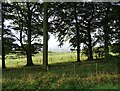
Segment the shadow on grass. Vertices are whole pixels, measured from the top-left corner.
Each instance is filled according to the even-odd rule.
[[[104,66],[104,70],[108,69],[107,70],[111,69],[110,67],[114,66],[113,65],[113,64],[116,65],[117,65],[118,60],[120,60],[120,57],[116,56],[114,56],[109,59],[111,60],[105,61],[104,59],[96,60],[98,59],[91,61],[87,61],[89,60],[78,62],[77,61],[71,62],[61,62],[57,63],[49,64],[48,69],[48,71],[54,71],[55,73],[59,71],[63,72],[67,72],[71,71],[69,72],[74,72],[74,70],[77,70],[78,73],[80,69],[82,72],[87,70],[89,73],[89,70],[91,70],[95,72],[96,68],[96,63],[98,63],[98,70],[101,70]],[[45,70],[44,70],[42,65],[34,65],[32,66],[25,66],[6,68],[2,70],[2,71],[6,73],[6,72],[10,71],[11,73],[12,71],[18,73],[16,72],[21,72],[21,73],[25,71],[29,73],[34,72],[32,73],[41,72],[45,72]],[[114,68],[116,66],[113,67]]]
[[[117,76],[119,75],[115,74],[99,73],[96,74],[96,66],[94,61],[89,62],[89,61],[76,62],[76,61],[74,62],[66,62],[50,64],[48,72],[44,71],[42,65],[34,65],[29,67],[25,66],[23,66],[15,68],[9,68],[3,69],[3,87],[4,89],[8,88],[17,89],[21,89],[19,88],[26,89],[34,88],[36,89],[32,91],[38,90],[38,91],[45,88],[51,88],[51,90],[58,89],[63,89],[61,88],[70,89],[76,89],[95,88],[100,88],[102,89],[107,88],[107,89],[111,87],[112,88],[116,88],[118,79]],[[97,70],[102,72],[107,71],[114,72],[115,70],[114,71],[115,66],[112,61],[110,63],[109,61],[105,63],[104,62],[98,63],[98,68]],[[119,59],[115,57],[113,61]],[[87,91],[89,91],[88,89]]]

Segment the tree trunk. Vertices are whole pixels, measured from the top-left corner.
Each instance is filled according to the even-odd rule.
[[[1,36],[2,46],[2,68],[6,68],[5,63],[5,57],[4,44],[3,38],[4,32],[3,34],[4,27],[4,23],[3,25],[4,21],[3,13],[1,14],[2,16],[2,32]],[[1,7],[3,6],[1,2]],[[1,10],[2,10],[3,9],[1,9]]]
[[[109,28],[108,24],[109,20],[109,15],[111,4],[112,3],[108,3],[108,4],[105,17],[104,20],[105,24],[103,26],[104,30],[103,28],[104,36],[104,49],[105,55],[105,59],[106,61],[109,57],[109,46],[108,48],[109,42]]]
[[[5,66],[5,52],[4,52],[4,43],[3,43],[4,41],[3,41],[3,33],[2,33],[2,68],[6,68],[6,66]],[[2,31],[3,32],[3,31]]]
[[[109,42],[108,44],[109,40],[109,34],[107,30],[107,28],[105,28],[104,33],[104,41],[105,39],[104,43],[104,47],[105,55],[105,59],[106,61],[109,57],[109,47],[108,49]]]
[[[27,49],[28,49],[26,53],[27,53],[27,65],[25,66],[32,66],[33,64],[32,59],[31,46],[31,29],[29,29],[28,32],[28,44]]]
[[[91,61],[93,60],[93,56],[92,53],[93,55],[92,49],[91,38],[91,34],[89,28],[88,31],[88,43],[89,41],[88,48],[88,60],[92,60]]]
[[[74,14],[76,22],[75,26],[76,28],[76,34],[77,42],[76,40],[77,44],[77,62],[81,62],[80,59],[80,45],[79,36],[80,38],[79,31],[78,22],[76,10],[76,4],[74,4]]]
[[[28,43],[27,50],[28,48],[27,53],[27,65],[25,66],[32,66],[33,65],[32,58],[31,45],[31,23],[32,13],[30,12],[30,8],[29,3],[27,3],[28,11],[28,19],[29,19],[27,24],[28,26],[27,25],[28,29]]]
[[[118,61],[117,66],[117,73],[120,74],[120,61]]]
[[[43,27],[43,67],[46,71],[47,70],[48,62],[48,32],[47,28],[48,24],[47,26],[48,22],[48,18],[47,11],[47,2],[44,2],[44,14]]]
[[[31,53],[30,55],[29,51],[25,54],[27,54],[27,62],[26,66],[32,66],[33,65]]]
[[[88,60],[92,61],[93,59],[93,53],[92,48],[92,44],[91,31],[91,23],[94,17],[94,13],[95,13],[94,9],[95,9],[94,5],[92,3],[92,10],[91,14],[92,12],[91,17],[88,21],[88,30],[87,28],[88,34]]]
[[[80,59],[80,48],[77,47],[77,62],[81,62]]]

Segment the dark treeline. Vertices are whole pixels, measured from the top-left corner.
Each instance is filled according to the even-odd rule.
[[[110,2],[103,3],[103,2],[72,2],[57,2],[52,3],[48,2],[49,3],[26,2],[22,3],[18,2],[8,3],[3,2],[2,5],[2,58],[2,67],[5,68],[5,55],[10,52],[14,52],[21,51],[21,53],[26,55],[27,59],[27,64],[25,65],[29,66],[33,65],[32,58],[32,54],[37,53],[38,50],[39,52],[42,46],[43,48],[43,61],[44,69],[47,69],[48,63],[48,41],[49,37],[48,32],[57,36],[59,42],[60,42],[59,46],[63,45],[65,41],[69,40],[72,46],[76,49],[77,53],[77,62],[81,62],[80,55],[80,50],[81,44],[84,44],[84,48],[88,57],[88,60],[92,61],[93,59],[93,49],[98,43],[99,45],[98,49],[103,47],[104,51],[104,55],[106,60],[109,60],[109,46],[111,46],[111,52],[120,54],[120,48],[119,50],[120,42],[120,3],[118,2],[114,3]],[[6,26],[4,23],[5,20],[12,20],[12,24],[10,26]],[[19,37],[12,33],[11,29],[19,33]],[[19,41],[21,45],[19,46],[18,44],[12,43],[16,40]],[[43,44],[41,44],[41,42],[40,37],[43,36]],[[33,43],[34,39],[35,40],[39,41],[39,43],[35,42]]]

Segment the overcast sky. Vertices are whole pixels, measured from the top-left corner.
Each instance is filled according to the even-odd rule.
[[[48,43],[48,50],[53,51],[66,52],[68,52],[70,49],[70,45],[68,41],[64,43],[64,44],[60,49],[59,45],[58,47],[59,43],[56,38],[52,35],[51,35],[49,40]]]
[[[58,46],[59,44],[58,40],[57,42],[57,38],[56,38],[52,35],[50,35],[50,38],[48,42],[48,49],[49,51],[60,52],[68,52],[70,50],[70,46],[69,41],[65,42],[63,46],[61,48]],[[9,21],[5,21],[4,23],[7,27],[8,26],[10,22]],[[19,34],[13,33],[16,35],[17,35],[18,39],[19,38]],[[18,41],[15,42],[18,43],[20,46],[20,42]],[[40,39],[43,40],[43,38]],[[14,32],[13,30],[12,32]]]

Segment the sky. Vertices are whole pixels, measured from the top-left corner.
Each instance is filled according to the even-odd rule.
[[[70,50],[70,46],[69,41],[65,42],[63,46],[61,48],[58,46],[59,44],[58,40],[57,42],[57,38],[56,38],[52,35],[51,35],[49,40],[48,43],[48,49],[49,51],[62,52],[68,52]]]
[[[58,44],[59,46],[59,42],[56,40],[58,39],[53,36],[55,35],[50,34],[50,38],[48,42],[48,51],[59,52],[66,52],[70,51],[70,46],[69,41],[66,41],[63,46],[59,47]],[[7,21],[7,20],[3,23],[7,26],[8,26],[10,22],[11,21]],[[18,39],[19,37],[19,35],[15,33],[13,34],[17,35]],[[18,43],[20,46],[20,42],[18,41],[15,42]],[[41,37],[41,40],[43,40],[43,37]],[[13,30],[12,32],[14,32]]]

